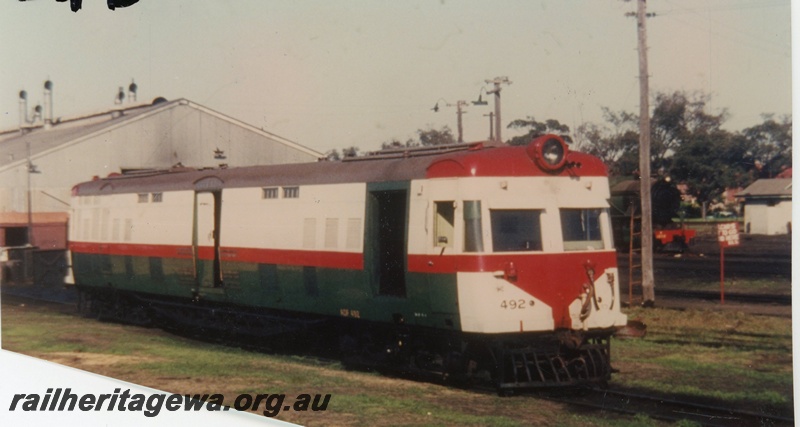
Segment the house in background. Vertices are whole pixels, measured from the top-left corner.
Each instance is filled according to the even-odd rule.
[[[93,177],[138,170],[167,169],[176,165],[195,168],[224,167],[313,162],[322,157],[321,153],[185,99],[169,101],[161,97],[143,104],[117,105],[111,109],[73,118],[54,118],[46,105],[44,115],[38,106],[33,120],[28,120],[26,100],[21,92],[21,115],[19,128],[0,132],[0,265],[0,283],[6,283],[17,267],[32,255],[8,253],[8,247],[20,248],[21,252],[31,252],[36,265],[36,257],[48,259],[47,265],[59,265],[48,251],[63,255],[67,247],[67,220],[72,187]],[[37,281],[48,267],[35,268]],[[23,281],[30,282],[34,278],[28,277]],[[27,267],[18,271],[32,271]]]
[[[763,234],[768,235],[791,234],[792,208],[792,178],[776,178],[772,179],[759,179],[736,195],[742,200],[744,212],[744,231],[749,234]]]

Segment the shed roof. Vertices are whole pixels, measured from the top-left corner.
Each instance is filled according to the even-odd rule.
[[[60,146],[76,142],[107,129],[124,125],[160,112],[183,105],[205,112],[274,140],[315,157],[321,157],[323,154],[276,135],[182,98],[171,101],[160,101],[164,98],[157,98],[154,102],[122,107],[72,118],[56,119],[54,123],[48,126],[41,124],[10,130],[0,131],[0,170],[27,162],[27,156],[36,157]]]
[[[787,198],[791,199],[792,193],[792,178],[775,178],[773,179],[761,179],[756,181],[739,193],[737,197],[746,198]]]

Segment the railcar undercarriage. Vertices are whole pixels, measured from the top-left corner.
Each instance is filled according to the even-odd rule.
[[[369,334],[361,329],[361,338],[349,333],[342,333],[342,358],[345,363],[380,369],[392,368],[405,374],[433,377],[461,385],[475,384],[495,387],[501,395],[511,394],[516,390],[549,387],[559,387],[606,383],[610,378],[612,371],[610,364],[610,331],[589,337],[569,331],[564,331],[555,337],[551,334],[533,334],[499,337],[437,331],[424,331],[419,328],[393,328],[383,326],[372,328]]]
[[[80,286],[79,310],[84,314],[106,320],[156,327],[205,339],[239,341],[243,339],[267,344],[266,348],[321,351],[327,356],[335,355],[347,366],[372,369],[463,386],[477,385],[494,387],[502,395],[512,394],[516,390],[552,387],[577,386],[608,382],[612,371],[610,364],[610,330],[591,333],[562,330],[557,333],[484,335],[410,326],[398,321],[393,324],[318,316],[306,316],[257,308],[232,306],[118,291],[114,289],[85,288]],[[308,349],[308,343],[315,343],[315,349]]]

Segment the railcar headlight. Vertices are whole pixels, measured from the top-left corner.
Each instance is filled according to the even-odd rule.
[[[544,144],[542,151],[542,157],[548,164],[552,165],[556,165],[563,159],[564,155],[564,149],[558,141],[553,139],[548,139]]]
[[[555,135],[545,135],[534,140],[526,149],[528,154],[537,164],[540,168],[548,172],[554,172],[562,168],[566,162],[566,155],[569,149],[563,139]]]

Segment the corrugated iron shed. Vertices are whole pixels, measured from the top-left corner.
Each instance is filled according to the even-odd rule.
[[[0,132],[0,171],[19,163],[27,161],[27,156],[36,157],[67,144],[73,144],[118,127],[126,126],[148,117],[181,105],[188,106],[264,136],[315,158],[321,157],[323,154],[282,137],[263,130],[197,104],[182,98],[177,100],[134,105],[66,119],[58,119],[49,127],[43,124]]]

